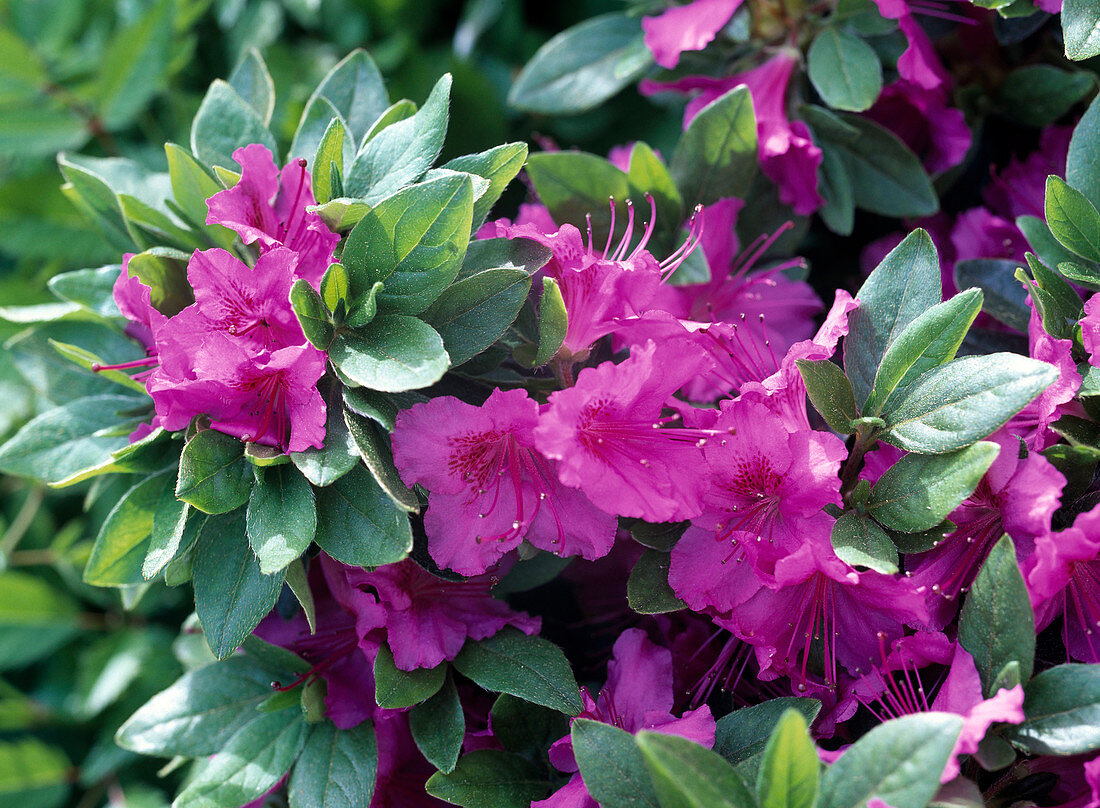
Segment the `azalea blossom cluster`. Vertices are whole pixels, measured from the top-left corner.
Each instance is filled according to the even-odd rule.
[[[225,249],[196,250],[186,265],[186,284],[193,292],[194,301],[178,310],[161,311],[153,304],[150,287],[130,267],[131,254],[125,257],[113,294],[120,311],[130,322],[128,332],[144,344],[149,358],[120,366],[96,366],[101,369],[154,365],[140,374],[155,405],[155,417],[135,438],[159,426],[171,431],[188,428],[196,416],[208,416],[212,428],[243,440],[293,452],[324,445],[325,407],[316,385],[325,371],[325,355],[308,343],[290,304],[290,287],[299,277],[316,286],[332,261],[339,239],[308,206],[314,202],[304,161],[294,161],[278,171],[268,148],[256,143],[239,149],[233,154],[243,170],[237,184],[210,197],[207,223],[236,230],[245,244],[258,246],[258,254],[238,255]]]

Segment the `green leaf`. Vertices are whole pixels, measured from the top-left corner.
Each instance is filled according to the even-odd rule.
[[[333,263],[328,267],[321,280],[320,290],[325,306],[334,313],[342,301],[346,307],[350,290],[350,280],[346,269],[341,263]]]
[[[305,743],[306,725],[298,711],[285,710],[277,712],[263,713],[254,721],[240,729],[212,758],[199,764],[196,775],[181,792],[173,804],[174,808],[229,808],[243,805],[255,799],[274,786],[290,767]]]
[[[578,715],[583,708],[576,682],[569,664],[561,650],[555,644],[536,636],[529,636],[513,628],[506,628],[489,638],[478,642],[467,642],[454,661],[455,669],[490,692],[508,693],[569,715]]]
[[[815,746],[809,735],[807,722],[801,713],[789,708],[782,716],[766,747],[756,786],[760,808],[812,808],[817,797],[821,764],[818,758]]]
[[[264,575],[246,537],[244,513],[239,511],[232,515],[207,519],[197,539],[193,573],[194,592],[196,611],[211,650],[217,659],[225,659],[238,648],[273,607],[283,584],[283,574]]]
[[[451,773],[455,768],[465,735],[465,719],[458,693],[452,680],[448,678],[438,692],[426,701],[414,707],[409,714],[409,726],[414,740],[421,752],[430,763],[443,773]]]
[[[836,520],[832,529],[831,540],[836,556],[851,566],[863,566],[884,574],[894,574],[898,572],[898,552],[889,535],[872,520],[854,511],[847,511]]]
[[[900,395],[892,399],[882,414],[887,426],[882,439],[907,451],[934,454],[953,452],[987,436],[1002,426],[1015,414],[1033,400],[1057,378],[1057,370],[1049,364],[1010,353],[995,353],[956,359],[925,374]]]
[[[439,691],[443,684],[447,671],[447,663],[443,662],[433,668],[419,668],[409,671],[401,670],[396,667],[392,653],[387,645],[383,645],[379,650],[374,663],[375,701],[381,707],[387,709],[403,709],[427,700]]]
[[[388,106],[370,125],[366,133],[360,141],[360,147],[375,137],[379,132],[392,125],[415,115],[418,108],[416,104],[408,99],[402,99]]]
[[[1054,124],[1096,87],[1096,79],[1085,72],[1072,72],[1047,64],[1031,64],[1012,70],[997,90],[997,98],[1008,115],[1029,126],[1042,127]]]
[[[428,794],[441,800],[468,808],[529,808],[533,800],[539,800],[549,795],[550,787],[538,768],[528,761],[511,753],[489,749],[482,749],[471,752],[459,759],[453,771],[449,773],[437,772],[430,777],[425,785]]]
[[[405,486],[394,464],[391,447],[387,437],[380,433],[372,421],[348,409],[344,410],[345,423],[357,447],[365,465],[381,488],[399,508],[410,513],[419,513],[419,501],[416,495]]]
[[[320,449],[309,448],[304,451],[291,453],[291,461],[314,486],[323,487],[330,485],[353,469],[359,462],[358,450],[353,441],[342,416],[342,408],[339,402],[340,395],[338,389],[330,389],[326,396],[326,415],[324,448]]]
[[[1074,129],[1067,155],[1066,180],[1072,187],[1079,190],[1096,206],[1100,207],[1100,156],[1094,147],[1100,134],[1100,101],[1094,98],[1089,107]]]
[[[684,219],[684,207],[683,200],[670,171],[661,158],[649,145],[642,141],[637,141],[631,150],[627,176],[632,187],[650,194],[654,199],[657,212],[656,217],[656,227],[670,230],[678,226]]]
[[[484,178],[490,181],[490,188],[473,202],[472,231],[476,231],[485,221],[494,205],[523,166],[528,156],[528,147],[526,143],[507,143],[479,153],[458,157],[444,164],[441,168],[461,172],[468,172]]]
[[[1087,59],[1100,54],[1100,9],[1091,0],[1066,0],[1062,9],[1062,24],[1065,53],[1068,59],[1079,60]]]
[[[164,472],[147,478],[130,488],[111,510],[100,529],[83,574],[85,582],[98,586],[124,586],[143,583],[142,566],[148,550],[156,508],[166,490],[170,491],[172,486],[171,472]]]
[[[50,343],[62,356],[87,370],[99,373],[101,377],[107,379],[127,388],[143,394],[146,392],[146,386],[122,371],[104,368],[108,364],[100,357],[77,346],[59,342],[51,339]]]
[[[62,749],[45,743],[37,738],[27,736],[9,741],[0,741],[0,802],[12,806],[18,805],[22,808],[58,808],[68,803],[72,765]]]
[[[925,373],[953,359],[972,323],[982,308],[983,296],[980,290],[968,289],[949,300],[931,307],[908,324],[897,338],[889,344],[880,362],[864,412],[869,415],[877,415],[888,405],[891,398],[904,395],[909,386]]]
[[[851,180],[844,162],[839,153],[832,148],[822,149],[822,162],[818,171],[818,190],[823,200],[823,205],[818,211],[827,227],[838,235],[847,236],[851,234],[854,226],[855,203]]]
[[[750,92],[743,85],[728,92],[706,106],[694,117],[681,137],[671,160],[670,170],[682,197],[688,206],[711,204],[721,198],[734,196],[744,198],[747,194],[757,168],[757,128]]]
[[[625,200],[630,197],[631,189],[626,173],[611,164],[604,158],[583,152],[559,151],[555,152],[538,152],[528,156],[527,173],[540,199],[550,212],[555,222],[573,224],[585,232],[587,215],[591,217],[595,241],[607,238],[610,222],[609,197],[615,200],[617,221],[626,216]]]
[[[195,301],[187,278],[186,271],[189,256],[178,251],[165,248],[153,248],[131,257],[128,266],[130,277],[137,277],[151,289],[151,301],[154,307],[167,316],[172,316]]]
[[[315,541],[326,553],[343,563],[366,567],[378,566],[403,560],[412,549],[413,543],[412,531],[406,513],[398,508],[380,488],[365,468],[359,466],[330,485],[317,491],[317,509],[318,519]]]
[[[227,83],[219,79],[212,83],[195,117],[191,131],[191,152],[203,163],[236,170],[237,165],[231,154],[238,148],[253,143],[259,143],[267,147],[278,158],[277,143],[260,115]]]
[[[542,280],[542,293],[539,306],[539,340],[533,364],[538,367],[547,363],[560,351],[568,329],[568,317],[560,287],[554,279],[544,276]]]
[[[485,271],[459,281],[447,288],[425,314],[425,318],[440,334],[452,364],[456,366],[468,361],[498,340],[515,320],[527,297],[531,284],[531,276],[523,269],[502,267]]]
[[[51,157],[61,151],[80,148],[90,139],[91,135],[84,120],[74,111],[54,102],[38,107],[24,107],[16,114],[7,114],[0,116],[0,154],[9,155]]]
[[[992,697],[994,681],[1007,664],[1014,662],[1020,666],[1020,680],[1027,682],[1031,677],[1035,652],[1035,627],[1030,598],[1018,565],[1012,540],[1006,534],[992,548],[966,598],[959,618],[959,642],[974,658],[987,697]]]
[[[375,788],[378,753],[374,729],[370,722],[366,721],[348,730],[338,730],[332,722],[326,721],[312,726],[290,778],[287,792],[290,808],[368,808]]]
[[[116,131],[133,122],[148,106],[150,101],[163,90],[169,72],[174,41],[174,2],[170,0],[159,0],[140,15],[132,24],[115,31],[103,54],[95,72],[97,80],[92,91],[102,126],[109,131]]]
[[[199,431],[185,446],[180,459],[179,474],[175,491],[176,496],[199,510],[209,514],[229,513],[248,501],[253,480],[252,469],[243,456],[243,444],[235,438],[212,429]]]
[[[896,808],[925,808],[939,788],[940,778],[962,728],[962,716],[943,713],[923,713],[892,720],[875,727],[847,750],[843,756],[827,769],[822,777],[818,808],[862,808],[873,796]]]
[[[1100,270],[1092,265],[1086,266],[1073,262],[1058,263],[1058,271],[1069,280],[1092,291],[1100,291]]]
[[[526,701],[508,694],[501,694],[490,709],[494,735],[508,751],[514,752],[530,759],[539,760],[549,747],[556,741],[569,733],[569,722],[561,713]]]
[[[129,718],[117,732],[115,740],[122,748],[145,755],[203,757],[215,754],[242,728],[259,717],[257,707],[272,695],[272,673],[246,657],[233,657],[222,662],[207,665],[187,673],[167,689],[157,694]]]
[[[51,292],[64,300],[76,303],[86,309],[104,317],[121,317],[120,313],[113,297],[113,286],[118,277],[120,270],[120,265],[111,265],[93,269],[85,269],[66,272],[55,275],[48,280],[47,285]]]
[[[894,134],[870,120],[848,113],[837,113],[842,122],[857,133],[855,139],[834,139],[833,135],[820,130],[823,150],[835,151],[843,162],[851,182],[853,197],[856,207],[881,215],[906,218],[930,215],[939,209],[938,199],[929,177],[915,154]]]
[[[1006,259],[970,259],[957,262],[954,268],[954,277],[958,288],[979,287],[983,293],[982,310],[1003,323],[1026,334],[1030,313],[1026,301],[1026,291],[1014,277],[1020,262]]]
[[[591,796],[605,808],[668,808],[659,798],[647,768],[646,760],[631,734],[611,724],[579,718],[573,721],[571,728],[573,751],[586,787]]]
[[[39,479],[54,485],[79,481],[85,472],[108,460],[111,452],[128,445],[126,432],[113,429],[125,420],[121,414],[141,405],[141,400],[131,396],[102,395],[82,398],[43,413],[26,424],[0,448],[0,471],[13,475]]]
[[[670,553],[648,548],[639,558],[632,570],[627,583],[627,598],[629,607],[639,614],[657,614],[677,611],[687,607],[673,592],[668,582],[668,574],[670,563]]]
[[[1022,279],[1030,292],[1039,313],[1044,329],[1055,338],[1070,338],[1077,323],[1083,315],[1083,303],[1077,291],[1059,274],[1049,268],[1032,253],[1027,253],[1025,257],[1032,277],[1028,278],[1025,273]],[[1018,270],[1015,274],[1018,280],[1023,270]]]
[[[980,441],[958,451],[936,455],[907,454],[887,470],[873,486],[867,507],[868,513],[885,527],[904,533],[919,533],[930,530],[941,522],[972,493],[997,456],[1001,447],[996,443]]]
[[[346,122],[354,144],[360,143],[371,125],[389,105],[389,98],[380,72],[367,52],[358,48],[336,65],[319,85],[315,95],[326,99]]]
[[[1030,754],[1067,756],[1092,752],[1100,748],[1100,666],[1070,663],[1055,666],[1038,674],[1025,685],[1024,721],[1015,727],[1008,729],[1006,736],[1015,745]]]
[[[16,669],[47,657],[79,633],[78,606],[68,595],[45,580],[17,570],[0,571],[0,670]]]
[[[548,115],[566,115],[579,113],[594,108],[637,80],[652,64],[652,55],[646,47],[638,18],[620,12],[592,18],[561,32],[541,46],[534,56],[523,68],[508,93],[508,104],[520,110]]]
[[[307,280],[299,278],[293,283],[290,294],[290,301],[298,322],[306,338],[313,346],[322,351],[327,350],[335,336],[335,330],[330,320],[323,299]]]
[[[247,51],[234,69],[228,80],[229,85],[255,110],[265,125],[269,123],[274,110],[275,98],[274,84],[266,65],[258,51],[253,48]]]
[[[261,572],[266,575],[280,571],[304,553],[311,543],[316,530],[317,518],[313,491],[308,481],[290,465],[279,465],[256,471],[256,482],[251,492],[246,513],[246,528],[249,542],[259,561]]]
[[[363,146],[348,169],[344,178],[344,188],[347,195],[362,198],[367,204],[375,205],[421,177],[432,165],[441,152],[448,125],[450,94],[452,78],[446,73],[436,84],[423,106],[412,117],[393,124],[380,131]],[[469,235],[469,223],[465,231]]]
[[[883,85],[882,65],[874,49],[860,38],[840,28],[830,26],[821,30],[815,38],[808,51],[808,73],[811,83],[828,106],[836,109],[858,112],[868,109],[878,97]]]
[[[1045,210],[1047,224],[1058,241],[1073,252],[1091,261],[1100,261],[1100,213],[1084,194],[1068,185],[1061,179],[1053,175],[1048,177],[1046,185]]]
[[[911,233],[887,255],[866,280],[856,296],[861,305],[849,315],[849,333],[844,342],[844,368],[854,390],[856,403],[865,404],[870,394],[878,368],[887,349],[903,332],[908,325],[928,309],[940,303],[942,297],[939,262],[934,244],[926,231],[919,229]]]
[[[754,781],[757,776],[756,772],[769,738],[787,709],[795,709],[802,713],[811,724],[821,710],[821,702],[811,698],[781,697],[749,707],[738,709],[717,721],[714,750]]]
[[[329,358],[349,380],[361,386],[385,392],[397,392],[427,387],[439,380],[449,368],[449,358],[439,334],[422,320],[405,315],[385,314],[378,316],[367,325],[355,331],[338,334],[329,351]]]
[[[662,808],[755,808],[756,802],[746,785],[730,764],[719,755],[694,742],[679,736],[643,731],[636,736],[636,745],[641,752]]]
[[[810,360],[798,359],[796,364],[805,385],[808,395],[816,410],[822,415],[830,429],[841,434],[853,432],[849,424],[859,416],[855,402],[851,384],[840,367],[829,360]]]
[[[344,142],[350,137],[345,126],[339,118],[333,118],[325,131],[317,150],[312,166],[311,189],[318,204],[324,204],[335,196],[342,195],[342,178],[344,169]],[[341,188],[335,189],[341,193],[334,193],[333,173],[340,181]]]
[[[147,579],[155,578],[177,554],[184,543],[185,532],[188,527],[188,516],[190,512],[190,505],[176,498],[173,485],[166,485],[162,490],[154,507],[148,551],[142,565],[142,576]],[[195,519],[190,537],[192,541],[196,534],[200,519]]]

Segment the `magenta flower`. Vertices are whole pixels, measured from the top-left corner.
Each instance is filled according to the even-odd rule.
[[[762,674],[788,675],[800,691],[806,690],[811,658],[821,658],[820,674],[829,688],[835,688],[842,668],[855,676],[868,671],[877,658],[880,633],[889,642],[901,636],[906,626],[923,626],[929,620],[923,590],[903,577],[894,577],[870,571],[857,572],[836,558],[829,549],[810,544],[775,563],[774,584],[763,581],[748,564],[732,564],[725,584],[730,611],[715,620],[755,647]],[[681,585],[678,595],[699,598],[692,589]]]
[[[1100,294],[1094,294],[1084,304],[1084,316],[1080,322],[1083,343],[1085,350],[1089,352],[1088,363],[1094,366],[1100,366]]]
[[[533,433],[538,420],[538,405],[522,390],[495,390],[479,408],[447,395],[400,412],[393,435],[394,458],[403,480],[410,486],[418,482],[430,491],[425,521],[429,551],[436,563],[465,575],[479,575],[525,539],[536,547],[563,556],[580,555],[590,560],[606,555],[615,539],[616,519],[594,507],[581,492],[558,482],[556,465],[535,450]]]
[[[895,642],[887,655],[885,639],[881,640],[880,663],[856,683],[854,690],[859,698],[880,721],[923,712],[942,712],[963,717],[963,727],[940,779],[941,783],[948,783],[960,774],[958,755],[974,754],[990,726],[998,722],[1018,723],[1024,719],[1022,685],[1001,689],[989,699],[984,699],[981,681],[972,656],[957,643],[950,642],[940,633],[922,632]],[[929,692],[923,685],[918,669],[930,664],[948,666],[946,677]]]
[[[1052,126],[1043,130],[1040,136],[1039,147],[1022,161],[1014,157],[1004,169],[993,173],[992,181],[983,191],[983,198],[990,209],[1002,216],[1013,220],[1022,214],[1045,218],[1044,200],[1046,179],[1050,175],[1065,176],[1068,149],[1073,129],[1069,126]]]
[[[1059,616],[1063,617],[1063,638],[1070,657],[1088,663],[1100,662],[1100,640],[1095,636],[1100,629],[1100,504],[1077,516],[1072,526],[1058,533],[1049,533],[1039,537],[1035,543],[1034,564],[1028,572],[1026,579],[1036,615],[1036,628],[1041,631]]]
[[[144,344],[147,354],[155,355],[156,351],[155,342],[157,334],[168,318],[154,307],[151,302],[151,289],[137,277],[129,275],[129,263],[134,254],[129,253],[124,255],[120,273],[113,286],[113,298],[121,314],[127,319],[126,334]]]
[[[512,610],[505,602],[492,597],[490,590],[497,581],[496,577],[482,576],[458,583],[434,576],[410,560],[382,566],[373,571],[342,565],[323,556],[328,580],[337,580],[338,591],[333,593],[355,618],[361,646],[377,647],[384,638],[393,653],[396,667],[404,671],[434,667],[444,661],[454,659],[468,639],[479,640],[492,636],[509,624],[528,634],[539,632],[541,620]]]
[[[259,243],[261,253],[280,247],[286,247],[298,254],[296,277],[304,278],[315,286],[333,259],[333,253],[339,242],[339,235],[331,232],[317,213],[308,212],[306,208],[316,203],[310,188],[311,179],[304,159],[287,164],[280,174],[275,165],[271,152],[262,144],[251,144],[235,150],[233,157],[242,168],[241,180],[233,187],[215,194],[207,200],[209,211],[205,224],[220,224],[238,232],[245,244]]]
[[[714,745],[715,723],[708,706],[686,712],[678,719],[672,713],[674,698],[672,655],[668,650],[652,643],[641,629],[627,629],[616,640],[609,663],[606,683],[594,700],[584,688],[581,695],[586,709],[577,717],[607,723],[631,733],[646,730],[683,737],[710,748]],[[574,773],[569,782],[545,800],[532,802],[532,808],[599,808],[584,786],[573,752],[571,736],[566,735],[551,746],[549,752],[550,762],[561,771]]]
[[[652,522],[675,521],[699,515],[704,483],[702,447],[712,433],[707,430],[667,427],[661,413],[672,394],[709,365],[709,360],[683,341],[668,341],[659,347],[653,342],[634,350],[628,359],[617,365],[611,362],[581,370],[574,387],[552,393],[534,433],[537,447],[548,457],[558,461],[558,476],[565,485],[581,489],[596,506],[612,514],[638,517]]]
[[[1018,560],[1025,560],[1031,555],[1036,539],[1050,532],[1052,514],[1058,508],[1065,479],[1042,455],[1033,452],[1023,459],[1019,458],[1019,440],[1002,429],[988,439],[1000,443],[1000,452],[972,495],[947,517],[958,526],[938,546],[916,557],[911,580],[929,589],[935,628],[944,626],[954,615],[957,596],[968,589],[995,543],[1007,532],[1014,541]]]
[[[657,64],[666,68],[675,68],[683,51],[699,51],[712,41],[740,6],[744,0],[696,0],[686,5],[671,7],[656,17],[643,17],[642,26],[645,33],[645,43],[652,53]]]
[[[762,170],[778,187],[780,201],[789,206],[799,215],[808,215],[821,206],[822,199],[818,192],[817,171],[822,159],[822,152],[812,141],[809,130],[802,121],[789,121],[786,111],[788,85],[799,57],[795,52],[783,50],[759,66],[741,74],[719,79],[700,76],[691,76],[665,84],[645,79],[638,87],[645,96],[667,91],[686,93],[700,91],[686,106],[684,124],[685,128],[701,109],[734,88],[744,85],[750,87],[757,123],[760,165]]]
[[[907,39],[908,45],[905,51],[898,59],[897,70],[902,78],[924,89],[935,89],[948,82],[949,77],[935,52],[931,42],[916,19],[907,0],[874,0],[881,15],[886,18],[897,20],[900,29]]]
[[[841,505],[838,472],[847,452],[842,442],[832,434],[807,430],[793,430],[762,402],[740,399],[722,405],[722,412],[712,428],[719,434],[703,447],[710,477],[704,498],[704,510],[673,549],[670,581],[676,591],[721,589],[732,559],[749,561],[764,580],[770,580],[777,561],[813,541],[828,549],[833,520],[821,510],[827,504]]]
[[[932,173],[942,172],[961,163],[969,150],[972,140],[972,135],[961,110],[948,106],[950,99],[948,88],[944,85],[928,88],[904,79],[900,79],[884,87],[875,103],[865,115],[893,132],[920,157],[925,168]]]
[[[424,757],[417,746],[410,730],[408,713],[396,710],[382,710],[374,725],[378,752],[377,769],[374,792],[368,808],[446,808],[447,804],[429,795],[425,790],[425,782],[436,770]]]

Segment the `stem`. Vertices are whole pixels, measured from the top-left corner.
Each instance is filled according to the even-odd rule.
[[[856,433],[856,440],[841,472],[841,495],[847,502],[847,496],[854,488],[858,481],[858,476],[863,466],[863,459],[867,452],[877,444],[877,434],[876,430],[866,431],[861,430]]]

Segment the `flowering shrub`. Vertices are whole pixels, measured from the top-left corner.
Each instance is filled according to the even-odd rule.
[[[1037,151],[1007,160],[958,204],[948,193],[974,167],[975,115],[956,86],[990,54],[1060,34],[1069,60],[1100,54],[1100,17],[1086,4],[979,3],[696,1],[594,17],[544,43],[514,80],[515,108],[557,116],[584,112],[636,84],[641,97],[676,106],[669,134],[595,153],[514,142],[455,157],[448,142],[453,76],[443,74],[422,103],[394,101],[368,51],[353,50],[309,94],[294,133],[273,133],[274,83],[257,51],[205,93],[184,146],[167,143],[162,171],[137,158],[60,155],[66,195],[118,244],[117,263],[52,276],[57,302],[0,309],[24,330],[9,341],[18,373],[49,392],[53,372],[73,388],[51,398],[0,444],[0,471],[59,489],[78,487],[94,538],[82,556],[82,598],[113,597],[135,615],[157,598],[172,599],[185,619],[170,630],[127,628],[83,656],[90,672],[76,713],[120,712],[86,765],[112,805],[139,805],[112,779],[145,755],[168,758],[175,808],[414,806],[913,808],[949,804],[1100,805],[1100,499],[1095,467],[1100,459],[1100,110],[1093,73],[1059,60],[1006,70],[997,102],[1036,131]],[[27,571],[1,570],[14,628],[0,623],[0,669],[31,668],[70,641],[77,607]],[[0,789],[54,807],[69,799],[64,752],[32,735],[0,743]],[[0,553],[17,567],[22,539],[34,510],[0,538]],[[853,265],[849,276],[823,274],[833,259]]]

